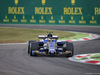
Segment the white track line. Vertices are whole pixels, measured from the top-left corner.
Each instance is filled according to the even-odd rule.
[[[1,43],[0,45],[17,45],[22,44],[20,45],[24,44],[28,44],[26,43]]]

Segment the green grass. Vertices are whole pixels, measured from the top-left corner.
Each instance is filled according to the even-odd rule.
[[[61,38],[61,40],[68,40],[73,39],[77,40],[80,39],[84,37],[89,37],[89,35],[87,34],[74,32],[72,32],[76,34],[76,35],[72,37],[73,36],[69,37]]]
[[[37,42],[38,38],[38,35],[47,35],[47,31],[50,32],[54,31],[53,32],[53,35],[58,35],[60,39],[61,38],[70,37],[77,35],[75,33],[62,31],[54,30],[40,29],[29,29],[15,28],[8,28],[0,27],[0,43],[20,43],[27,42],[29,40],[36,40]]]

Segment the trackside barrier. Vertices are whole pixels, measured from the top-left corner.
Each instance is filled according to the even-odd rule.
[[[48,24],[53,25],[96,25],[100,26],[100,0],[1,0],[0,3],[0,24],[41,24],[50,25]]]

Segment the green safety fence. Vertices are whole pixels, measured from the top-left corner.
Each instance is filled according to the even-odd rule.
[[[100,23],[100,0],[1,0],[0,3],[0,24],[43,24],[50,25],[48,24],[53,25],[98,25],[99,27]]]

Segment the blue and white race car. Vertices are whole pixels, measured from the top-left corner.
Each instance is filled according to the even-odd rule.
[[[39,37],[38,38],[43,40],[41,41],[28,41],[28,54],[30,54],[30,56],[45,55],[64,55],[68,57],[72,57],[74,53],[74,48],[72,43],[65,41],[61,42],[63,41],[59,42],[58,40],[57,42],[58,36],[53,35],[50,33],[47,35],[39,35]]]

